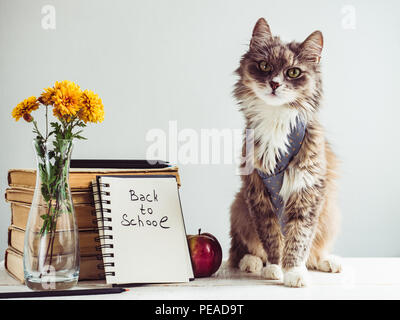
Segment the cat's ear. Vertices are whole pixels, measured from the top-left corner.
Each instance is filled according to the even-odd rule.
[[[300,49],[301,47],[301,55],[308,61],[318,63],[320,62],[321,54],[323,46],[323,36],[321,32],[319,31],[314,31],[311,35],[307,37],[305,41],[301,44]]]
[[[267,22],[264,18],[259,18],[255,25],[254,30],[253,28],[252,38],[250,43],[250,47],[256,43],[261,40],[269,39],[273,38],[271,33],[270,28]]]

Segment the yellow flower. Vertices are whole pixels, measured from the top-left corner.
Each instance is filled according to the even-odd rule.
[[[54,99],[55,89],[52,87],[48,87],[50,88],[45,88],[43,93],[42,93],[38,99],[39,102],[45,105],[51,105],[54,103]]]
[[[61,120],[70,121],[72,117],[76,115],[81,108],[81,104],[80,104],[82,92],[79,86],[72,82],[67,80],[60,82],[56,82],[54,86],[54,94],[52,100],[54,101],[53,112],[54,116],[55,116]]]
[[[25,117],[30,118],[26,116],[31,114],[31,112],[38,109],[39,108],[39,104],[35,96],[31,96],[20,103],[12,110],[12,116],[17,122],[21,117]]]
[[[91,90],[85,90],[82,95],[81,102],[82,108],[79,113],[79,118],[86,123],[91,122],[95,123],[104,121],[104,107],[101,98]]]

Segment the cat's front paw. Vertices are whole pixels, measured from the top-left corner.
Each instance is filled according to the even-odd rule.
[[[263,265],[263,262],[261,258],[257,256],[249,254],[245,254],[239,263],[239,268],[241,271],[250,272],[258,272],[262,269]]]
[[[274,280],[282,280],[283,276],[283,274],[280,266],[276,264],[267,264],[262,270],[262,275],[265,279]]]
[[[284,272],[284,285],[288,287],[303,287],[307,286],[309,281],[308,278],[308,272],[306,268],[306,267],[301,266],[303,267],[295,267],[288,269]]]
[[[335,273],[340,273],[342,270],[342,266],[341,261],[339,257],[333,255],[329,255],[329,256],[323,259],[319,262],[317,270],[318,269],[319,271]]]

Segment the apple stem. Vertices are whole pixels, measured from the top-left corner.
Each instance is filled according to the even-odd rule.
[[[199,228],[198,233],[200,236],[201,232],[201,228]]]

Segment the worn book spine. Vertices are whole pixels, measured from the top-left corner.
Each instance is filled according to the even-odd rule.
[[[103,280],[105,279],[103,271],[98,269],[97,266],[102,263],[102,259],[101,255],[87,255],[80,257],[80,270],[79,279],[80,281],[87,280]],[[23,256],[23,254],[17,251],[11,247],[8,247],[5,252],[5,258],[4,263],[6,271],[14,278],[24,284]]]
[[[167,173],[176,177],[178,185],[180,187],[180,179],[177,167],[168,167],[166,168],[142,169],[92,169],[94,170],[86,169],[71,169],[69,175],[69,182],[71,191],[78,190],[84,190],[89,191],[91,188],[91,181],[96,178],[97,175],[150,175],[150,176],[163,174]],[[10,187],[29,188],[35,188],[36,180],[36,170],[30,169],[10,169],[8,173],[8,183]]]
[[[96,214],[94,205],[74,205],[75,212],[77,225],[79,230],[93,229],[97,228]],[[26,227],[30,209],[30,205],[22,203],[16,202],[11,202],[11,224],[16,227],[20,229],[25,229]],[[36,229],[40,230],[41,226],[39,224],[41,220],[37,220],[37,224]]]
[[[22,188],[14,187],[12,188],[7,188],[5,192],[5,198],[6,202],[12,202],[31,205],[34,193],[34,189],[30,188]],[[92,195],[90,191],[72,191],[71,194],[72,200],[74,205],[93,205],[93,200]]]
[[[97,248],[98,244],[98,240],[99,234],[97,229],[89,229],[85,230],[79,230],[79,250],[80,256],[91,255],[95,256],[101,253]],[[23,252],[24,248],[24,242],[25,230],[16,227],[12,225],[8,229],[8,246],[12,248],[21,253]],[[63,248],[59,243],[55,242],[54,245],[54,251],[58,253],[63,253]],[[36,241],[34,245],[37,245]],[[39,251],[34,249],[33,251]]]

